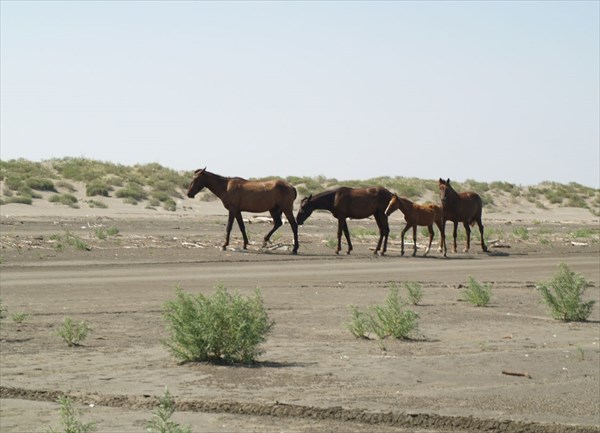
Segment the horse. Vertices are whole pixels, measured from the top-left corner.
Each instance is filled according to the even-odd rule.
[[[479,229],[481,240],[481,247],[484,252],[489,251],[484,241],[484,230],[482,222],[482,199],[476,192],[463,192],[459,193],[454,190],[450,183],[450,179],[444,180],[439,178],[439,188],[442,205],[442,210],[443,218],[441,232],[442,241],[445,258],[447,251],[445,239],[445,225],[448,220],[454,223],[453,235],[454,239],[454,247],[453,252],[457,253],[457,244],[456,239],[458,222],[462,222],[465,228],[467,236],[466,248],[463,252],[468,252],[470,247],[470,242],[471,226],[477,223]]]
[[[195,171],[194,176],[188,188],[187,194],[188,198],[194,198],[196,194],[206,187],[221,200],[225,208],[229,211],[225,242],[222,247],[224,251],[229,244],[230,235],[234,219],[236,219],[243,237],[243,248],[247,249],[248,240],[241,212],[245,211],[259,213],[268,211],[273,219],[274,226],[264,238],[263,247],[265,247],[271,236],[282,224],[281,214],[285,214],[293,232],[294,240],[293,254],[297,254],[299,246],[298,239],[298,227],[293,212],[293,203],[297,196],[297,191],[293,186],[282,180],[256,181],[251,181],[238,177],[224,177],[207,171],[206,167]]]
[[[341,187],[329,190],[303,198],[296,219],[299,225],[302,225],[315,209],[328,210],[338,221],[338,242],[336,254],[341,250],[341,236],[343,231],[348,244],[348,249],[346,254],[350,254],[353,249],[346,220],[347,218],[358,219],[363,219],[374,215],[379,229],[379,240],[374,253],[376,255],[384,242],[380,255],[384,255],[387,249],[387,244],[389,233],[388,219],[385,210],[392,195],[390,191],[382,187],[356,188]]]
[[[433,224],[436,224],[441,233],[442,229],[442,210],[440,206],[433,204],[417,204],[407,199],[400,197],[394,193],[384,213],[388,216],[398,209],[404,214],[406,224],[401,233],[401,255],[404,255],[404,240],[405,234],[411,227],[413,230],[413,240],[414,244],[413,251],[413,256],[415,256],[417,251],[416,238],[417,226],[427,226],[429,233],[429,243],[424,255],[425,256],[429,253],[434,235]],[[440,244],[440,253],[443,247]]]

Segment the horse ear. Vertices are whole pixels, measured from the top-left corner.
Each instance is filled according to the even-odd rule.
[[[448,178],[446,182],[449,187],[450,184],[450,179]]]

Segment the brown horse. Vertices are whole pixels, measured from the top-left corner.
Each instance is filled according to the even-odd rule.
[[[322,192],[313,196],[305,197],[301,202],[300,210],[296,216],[298,224],[302,225],[315,209],[329,210],[338,221],[338,243],[336,254],[341,250],[341,236],[343,231],[348,244],[347,255],[353,250],[346,218],[363,219],[373,215],[378,225],[380,236],[375,252],[376,255],[382,245],[381,256],[386,253],[389,230],[388,220],[385,209],[392,195],[388,190],[382,187],[360,188],[339,187],[335,189]]]
[[[229,211],[225,242],[223,246],[224,251],[228,245],[234,218],[236,219],[242,234],[244,243],[243,249],[247,248],[248,240],[241,212],[245,211],[257,213],[269,211],[273,219],[274,227],[264,238],[263,248],[267,243],[271,236],[282,224],[281,214],[285,215],[292,229],[294,237],[294,247],[292,253],[296,254],[299,246],[296,221],[293,214],[293,203],[297,195],[296,189],[283,180],[259,181],[250,181],[237,177],[225,177],[209,172],[205,168],[196,170],[187,192],[187,197],[192,198],[205,187],[220,198],[225,208]]]
[[[438,228],[442,231],[442,210],[440,206],[433,204],[416,204],[409,200],[398,196],[394,193],[385,211],[387,217],[395,211],[399,209],[404,215],[406,225],[401,233],[401,254],[404,255],[404,240],[405,234],[411,227],[413,230],[413,256],[415,256],[417,251],[416,236],[417,226],[427,226],[429,233],[429,243],[427,249],[424,254],[425,256],[429,253],[434,235],[433,224],[436,224]],[[440,244],[440,251],[443,249]]]
[[[445,224],[448,220],[454,223],[453,235],[454,239],[454,247],[453,251],[457,252],[457,246],[456,239],[458,222],[462,222],[465,228],[467,236],[467,240],[465,252],[468,252],[470,245],[470,238],[471,230],[470,225],[477,223],[480,232],[481,242],[481,247],[484,252],[488,251],[484,241],[484,230],[482,222],[482,201],[480,196],[473,192],[465,192],[459,193],[454,190],[450,184],[450,179],[444,180],[439,178],[439,188],[442,205],[443,220],[442,225],[441,234],[445,258],[447,250],[445,239]]]

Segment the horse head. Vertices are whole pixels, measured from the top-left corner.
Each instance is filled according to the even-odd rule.
[[[311,202],[312,198],[312,194],[307,197],[303,198],[300,205],[300,208],[296,217],[296,221],[298,225],[302,225],[307,218],[311,215],[315,208],[314,204]]]
[[[448,197],[450,191],[454,191],[450,184],[450,179],[444,180],[441,177],[439,180],[439,188],[440,196],[442,203],[445,203]]]
[[[203,175],[206,170],[206,166],[205,168],[196,170],[194,173],[194,176],[188,188],[187,195],[190,198],[194,198],[196,194],[202,190],[206,186]]]
[[[394,193],[387,206],[385,213],[387,216],[391,215],[394,211],[398,210],[400,204],[398,194]]]

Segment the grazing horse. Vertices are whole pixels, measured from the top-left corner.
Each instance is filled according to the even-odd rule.
[[[457,252],[457,244],[456,242],[458,222],[462,222],[465,228],[467,236],[467,242],[464,252],[468,252],[470,245],[470,238],[471,230],[470,225],[477,223],[480,232],[481,242],[481,247],[484,252],[488,251],[484,241],[484,231],[482,221],[482,201],[480,196],[474,192],[463,192],[459,193],[454,190],[450,184],[450,179],[444,180],[439,178],[439,188],[442,205],[443,220],[442,225],[441,234],[444,252],[444,257],[446,257],[445,225],[448,220],[454,223],[453,235],[454,239],[454,247],[453,251]]]
[[[434,235],[433,224],[436,224],[441,233],[442,230],[442,210],[440,206],[433,204],[416,204],[409,200],[398,196],[394,193],[385,211],[386,215],[388,216],[398,209],[404,214],[406,225],[401,233],[401,254],[404,255],[404,240],[405,234],[411,227],[413,230],[413,256],[415,256],[417,251],[416,238],[417,226],[427,226],[429,233],[429,244],[424,254],[424,257],[429,253]],[[440,244],[440,252],[442,246]]]
[[[386,253],[389,230],[388,220],[385,209],[392,195],[388,190],[382,187],[358,188],[340,187],[335,189],[322,192],[302,199],[300,209],[296,217],[298,224],[302,225],[315,209],[329,210],[338,221],[338,244],[336,254],[341,250],[341,236],[343,231],[348,244],[348,255],[353,249],[346,220],[347,218],[358,219],[363,219],[373,215],[378,225],[380,236],[375,252],[376,255],[382,245],[381,256]]]
[[[248,240],[241,212],[245,211],[257,213],[269,211],[273,219],[274,227],[264,238],[263,248],[267,243],[271,236],[282,224],[281,214],[284,213],[291,227],[294,237],[294,247],[292,253],[296,255],[299,246],[296,221],[293,214],[293,203],[297,195],[296,189],[283,180],[259,181],[250,181],[237,177],[225,177],[209,172],[205,168],[196,170],[187,192],[187,197],[192,198],[205,187],[217,196],[222,202],[225,208],[229,211],[225,242],[222,247],[224,251],[228,245],[234,218],[236,219],[242,234],[244,243],[243,249],[247,248]]]

